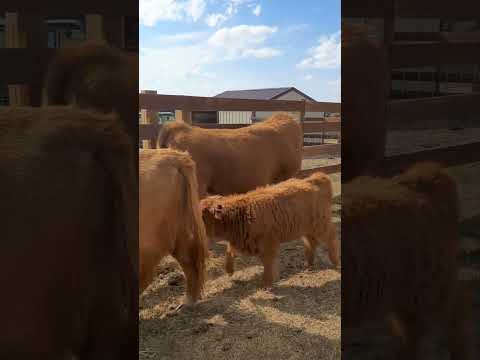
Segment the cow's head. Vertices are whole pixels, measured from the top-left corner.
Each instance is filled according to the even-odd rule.
[[[200,204],[202,213],[202,217],[204,221],[206,228],[208,236],[219,236],[222,228],[222,224],[223,216],[225,212],[225,207],[220,203],[222,196],[211,196],[202,200]]]

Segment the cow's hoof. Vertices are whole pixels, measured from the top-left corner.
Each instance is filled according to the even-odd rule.
[[[313,270],[314,266],[314,265],[315,264],[311,263],[305,261],[303,264],[305,270],[309,270],[307,271]]]

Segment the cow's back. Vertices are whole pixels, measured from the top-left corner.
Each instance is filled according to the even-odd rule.
[[[234,193],[243,193],[261,186],[285,180],[297,174],[301,167],[302,151],[302,135],[300,125],[286,114],[282,113],[276,113],[269,119],[244,128],[236,129],[204,129],[181,124],[173,124],[160,135],[159,145],[189,152],[197,165],[197,172],[202,196],[205,191],[214,194],[228,195]]]
[[[71,352],[91,357],[100,356],[106,359],[117,358],[127,350],[126,334],[134,305],[133,289],[135,260],[132,260],[133,239],[120,243],[116,202],[128,201],[118,192],[120,184],[132,184],[134,173],[120,170],[112,162],[117,155],[129,153],[130,144],[110,119],[66,108],[0,110],[0,152],[4,155],[0,159],[0,214],[2,221],[2,241],[0,245],[0,281],[4,290],[0,303],[2,326],[0,330],[0,358],[25,359],[37,358],[41,354],[50,359],[68,357]],[[128,219],[122,219],[125,223],[125,236],[131,236],[132,230],[128,225]],[[114,345],[118,348],[117,353],[113,353]]]

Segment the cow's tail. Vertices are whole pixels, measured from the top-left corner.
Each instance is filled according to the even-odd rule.
[[[201,293],[203,292],[207,276],[206,261],[209,255],[208,246],[208,239],[200,207],[200,201],[198,191],[198,182],[196,174],[196,165],[186,151],[188,158],[185,165],[179,168],[180,173],[184,177],[186,185],[186,190],[187,210],[191,215],[193,232],[193,244],[191,244],[191,255],[194,262],[195,271],[198,275],[198,285]]]

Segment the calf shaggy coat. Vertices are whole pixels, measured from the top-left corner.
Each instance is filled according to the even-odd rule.
[[[173,122],[164,126],[159,136],[158,147],[163,148],[169,147],[189,152],[196,163],[200,198],[204,197],[207,193],[225,195],[236,193],[244,193],[257,187],[279,182],[295,176],[301,168],[302,152],[302,131],[300,125],[286,113],[276,113],[271,118],[253,125],[234,130],[214,129],[204,129],[179,122]]]
[[[171,254],[180,264],[186,276],[187,282],[187,290],[186,303],[190,304],[199,299],[205,282],[205,261],[208,253],[206,233],[199,206],[198,187],[195,172],[195,165],[191,158],[188,154],[168,149],[146,149],[139,152],[139,166],[140,194],[139,198],[140,244],[140,290],[143,291],[153,279],[155,267],[165,255]]]
[[[329,177],[322,173],[316,173],[306,179],[292,179],[272,186],[262,187],[244,194],[225,196],[213,196],[200,201],[208,236],[223,238],[229,242],[226,258],[226,270],[229,274],[233,274],[233,258],[236,252],[259,256],[264,266],[264,283],[266,287],[271,287],[273,281],[279,280],[279,249],[280,243],[290,241],[304,237],[305,254],[306,262],[309,266],[313,264],[316,246],[321,242],[327,244],[330,260],[336,267],[339,263],[335,227],[331,219],[332,186]]]
[[[342,275],[342,325],[348,327],[369,320],[378,320],[393,316],[398,334],[405,340],[401,359],[421,359],[419,352],[422,338],[437,325],[444,325],[448,330],[452,359],[467,359],[467,352],[462,299],[457,277],[458,219],[458,199],[455,182],[440,166],[432,163],[423,163],[392,179],[381,179],[361,177],[342,187],[342,254],[345,265]]]
[[[116,119],[65,107],[44,108],[12,108],[0,110],[0,274],[2,293],[0,300],[0,359],[28,359],[131,359],[138,355],[138,265],[136,175],[132,166],[129,138],[119,127]]]

